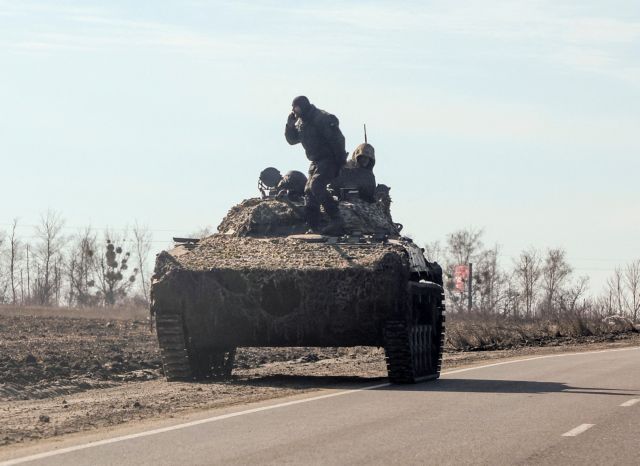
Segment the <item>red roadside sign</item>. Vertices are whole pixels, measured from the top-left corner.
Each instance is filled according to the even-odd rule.
[[[457,265],[454,269],[454,281],[456,289],[461,292],[465,291],[466,285],[469,278],[469,265]]]

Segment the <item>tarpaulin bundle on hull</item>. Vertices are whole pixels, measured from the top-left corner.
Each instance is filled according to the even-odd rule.
[[[252,198],[244,201],[231,209],[217,228],[219,233],[234,236],[278,236],[303,233],[308,228],[304,220],[304,210],[302,206],[285,200]],[[339,210],[345,224],[345,231],[357,231],[367,234],[381,233],[394,236],[399,233],[397,226],[393,222],[388,208],[389,198],[387,202],[379,201],[370,203],[360,200],[339,203]]]

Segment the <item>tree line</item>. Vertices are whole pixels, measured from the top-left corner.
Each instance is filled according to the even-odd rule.
[[[42,215],[37,225],[33,227],[33,234],[27,237],[19,237],[18,232],[21,223],[15,218],[6,231],[0,231],[0,303],[29,306],[62,306],[79,307],[110,306],[127,302],[138,304],[147,303],[150,273],[147,266],[151,247],[151,234],[147,228],[136,223],[129,234],[106,230],[99,234],[89,226],[74,235],[65,235],[63,231],[65,222],[60,213],[50,210]]]
[[[633,260],[626,265],[616,268],[607,281],[604,291],[597,295],[590,294],[588,276],[575,276],[574,270],[567,259],[566,251],[561,248],[551,248],[544,250],[533,248],[523,251],[506,266],[501,262],[499,247],[485,248],[483,241],[483,230],[470,228],[457,231],[447,235],[445,243],[438,241],[425,245],[425,254],[430,261],[438,261],[443,268],[445,288],[450,312],[459,313],[469,312],[468,305],[469,291],[467,287],[463,290],[456,289],[454,271],[457,265],[473,264],[472,295],[472,312],[498,314],[519,318],[562,318],[566,316],[583,316],[604,317],[612,315],[623,315],[637,323],[640,311],[640,259]]]
[[[148,304],[150,272],[148,262],[151,249],[151,234],[148,228],[135,223],[129,232],[120,233],[107,229],[99,233],[89,226],[72,235],[63,235],[65,221],[57,211],[46,211],[33,229],[33,234],[22,238],[18,234],[19,220],[15,219],[6,230],[0,230],[0,304],[84,307],[111,306],[128,302],[140,305]],[[518,318],[560,318],[570,315],[602,317],[621,314],[637,322],[640,316],[640,258],[615,269],[607,281],[605,290],[597,296],[590,294],[588,276],[576,276],[563,248],[533,249],[524,250],[506,266],[501,259],[499,247],[485,248],[482,229],[468,228],[448,234],[444,243],[437,241],[425,245],[425,255],[431,261],[437,261],[443,268],[445,289],[450,313],[468,313],[469,291],[456,289],[454,270],[456,266],[473,263],[472,298],[474,313],[496,314]]]

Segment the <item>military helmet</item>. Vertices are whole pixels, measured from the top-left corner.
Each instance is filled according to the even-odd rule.
[[[301,110],[301,114],[304,115],[308,112],[311,107],[311,104],[309,100],[306,96],[299,96],[295,98],[294,98],[292,102],[292,107],[294,107],[298,106]]]
[[[294,98],[292,102],[292,107],[299,106],[304,109],[310,106],[310,102],[308,98],[305,96],[299,96],[295,98]]]
[[[354,165],[360,157],[366,157],[370,160],[370,164],[369,168],[373,168],[375,164],[375,151],[373,146],[367,143],[363,143],[358,145],[354,151],[353,150],[352,159]]]
[[[295,194],[302,195],[304,191],[307,181],[307,177],[300,171],[293,170],[286,173],[282,179],[278,187],[284,189],[286,189]]]
[[[267,197],[272,194],[271,191],[276,188],[276,187],[282,178],[281,174],[279,170],[273,167],[268,167],[259,174],[258,188],[261,193],[263,198]]]
[[[279,170],[273,167],[268,167],[260,173],[259,180],[266,188],[275,188],[278,184],[281,181],[282,177]]]

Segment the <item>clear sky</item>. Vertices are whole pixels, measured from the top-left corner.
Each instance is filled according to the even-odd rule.
[[[636,1],[329,1],[325,2],[255,1],[104,1],[52,2],[0,0],[0,155],[2,162],[0,230],[17,216],[27,230],[48,207],[62,212],[70,235],[79,226],[123,228],[136,220],[151,227],[158,250],[170,242],[170,236],[188,233],[207,225],[215,226],[234,203],[257,194],[257,175],[269,164],[284,170],[308,168],[301,146],[287,145],[282,134],[292,98],[305,93],[317,106],[338,115],[350,151],[363,140],[362,124],[366,122],[377,155],[376,178],[392,187],[393,215],[419,243],[444,238],[447,233],[469,226],[485,228],[485,243],[501,245],[507,265],[524,247],[564,247],[578,274],[590,274],[595,292],[613,268],[640,257],[640,3]]]

